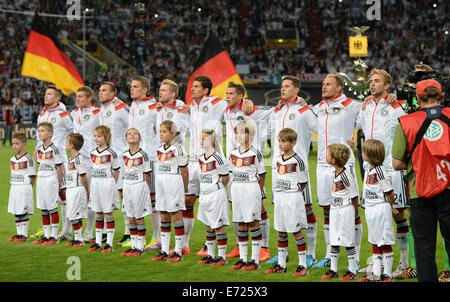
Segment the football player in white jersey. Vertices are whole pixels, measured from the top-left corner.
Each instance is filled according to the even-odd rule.
[[[403,171],[395,171],[392,166],[392,157],[391,150],[396,129],[398,125],[398,118],[406,114],[403,108],[404,101],[398,101],[392,104],[387,101],[388,92],[392,81],[391,76],[385,70],[373,69],[370,74],[370,89],[372,98],[367,101],[361,112],[361,124],[365,139],[375,139],[381,141],[385,148],[385,157],[383,164],[394,189],[394,207],[398,210],[398,214],[393,216],[397,226],[396,237],[400,253],[400,261],[395,273],[395,276],[401,273],[409,267],[408,254],[409,249],[408,240],[409,225],[406,217],[407,189],[407,184],[404,182]],[[369,168],[369,164],[364,162],[364,167],[366,174]],[[364,194],[363,196],[363,206],[364,204]]]
[[[242,84],[229,82],[226,92],[226,100],[228,105],[224,114],[224,119],[226,126],[226,157],[228,158],[232,150],[239,147],[234,130],[234,128],[240,121],[250,119],[254,121],[256,126],[256,133],[254,141],[254,146],[260,151],[262,151],[262,147],[270,136],[269,125],[270,119],[272,115],[272,108],[264,106],[253,106],[252,112],[247,115],[243,109],[245,102],[244,97],[246,94],[246,89]],[[270,225],[267,213],[262,200],[261,209],[262,209],[261,216],[260,226],[262,233],[262,241],[259,261],[265,261],[270,259],[269,249]],[[228,258],[239,257],[238,241],[234,250],[227,254]],[[238,240],[238,228],[237,223],[233,223],[236,240]],[[264,200],[266,197],[265,192],[262,192]],[[229,193],[228,197],[231,202],[231,197]],[[230,181],[227,188],[231,187]]]
[[[280,131],[286,128],[290,128],[296,131],[298,135],[297,142],[293,149],[303,161],[309,178],[308,158],[310,147],[312,133],[317,132],[317,117],[310,106],[302,104],[303,99],[298,96],[301,87],[299,79],[293,76],[283,76],[280,90],[282,99],[277,107],[273,109],[272,124],[271,128],[274,140],[274,154],[272,164],[272,194],[276,194],[273,189],[276,182],[276,163],[277,159],[282,153],[279,147],[277,136]],[[308,242],[307,261],[307,266],[310,266],[316,262],[315,250],[316,244],[317,224],[315,215],[312,206],[312,197],[309,179],[305,190],[301,191],[304,198],[308,224],[306,231],[306,237]],[[268,263],[277,263],[275,258]]]
[[[63,175],[65,174],[68,158],[67,160],[65,141],[68,133],[72,131],[73,127],[73,121],[71,115],[66,109],[65,105],[61,103],[62,91],[54,85],[48,85],[44,97],[44,107],[38,117],[37,124],[44,122],[50,122],[53,126],[53,132],[52,141],[60,151],[64,164],[62,165],[63,169]],[[57,237],[58,241],[69,239],[71,235],[71,225],[66,216],[65,177],[63,177],[63,183],[59,193],[61,201],[61,216],[63,224],[62,227],[62,232]],[[42,143],[42,142],[37,136],[35,150],[33,155],[33,159],[36,160],[36,154],[37,150]]]
[[[130,86],[130,95],[133,100],[130,106],[129,119],[128,127],[138,129],[141,137],[140,147],[146,152],[149,158],[151,167],[150,186],[150,193],[153,210],[151,215],[153,232],[159,231],[159,213],[154,210],[155,204],[155,187],[156,175],[154,167],[157,159],[156,154],[156,149],[159,145],[159,138],[156,132],[156,127],[157,105],[156,99],[152,96],[147,96],[150,89],[150,81],[145,77],[139,75],[132,78]],[[151,242],[145,247],[151,247],[159,244],[159,240],[156,238],[152,238]]]
[[[129,108],[123,101],[116,97],[117,89],[114,83],[107,81],[101,83],[98,94],[100,105],[100,125],[107,125],[111,130],[111,148],[118,154],[118,161],[121,168],[119,177],[117,183],[117,187],[121,196],[122,196],[123,170],[123,154],[128,148],[125,137],[126,132],[128,128]],[[123,245],[121,244],[130,238],[129,229],[129,220],[124,214],[124,221],[125,227],[124,234],[118,245]]]
[[[194,204],[199,195],[200,181],[199,177],[200,173],[198,160],[205,151],[201,147],[201,134],[203,129],[213,129],[218,135],[219,142],[223,138],[222,123],[221,121],[227,106],[227,102],[216,96],[209,96],[213,85],[212,81],[207,76],[199,75],[194,78],[191,90],[193,101],[186,110],[190,111],[191,124],[190,131],[189,170],[189,185],[188,192],[185,197],[186,205],[186,209],[183,213],[183,217],[185,229],[185,235],[183,247],[187,254],[189,250],[189,239],[194,223]],[[247,100],[244,104],[243,109],[246,114],[250,114],[253,110],[253,102]],[[206,245],[195,255],[202,256],[207,256],[207,250]]]
[[[343,93],[344,81],[338,74],[328,74],[322,84],[322,101],[314,106],[314,111],[318,117],[318,133],[317,188],[318,203],[323,208],[324,214],[324,235],[327,248],[326,256],[313,266],[313,268],[319,268],[330,265],[330,258],[329,215],[330,203],[333,199],[331,192],[331,188],[333,184],[333,175],[334,167],[326,162],[327,154],[327,147],[334,143],[343,143],[348,145],[351,151],[354,146],[353,139],[353,133],[355,128],[360,128],[360,123],[358,119],[361,108],[361,103],[345,96]],[[359,251],[362,234],[362,225],[358,213],[355,214],[355,233],[356,258],[359,262]],[[353,152],[350,152],[350,158],[346,164],[346,168],[349,174],[353,177],[356,184],[355,163],[355,158]]]
[[[94,92],[89,86],[82,86],[77,90],[76,97],[76,108],[71,113],[73,121],[73,132],[82,134],[84,139],[84,143],[80,153],[83,158],[86,165],[90,164],[90,151],[96,147],[94,140],[94,129],[99,125],[100,109],[93,105]],[[93,242],[93,232],[95,217],[95,212],[88,208],[88,215],[87,224],[83,236],[83,240]],[[86,170],[86,174],[89,183],[91,178],[90,168],[87,165]]]

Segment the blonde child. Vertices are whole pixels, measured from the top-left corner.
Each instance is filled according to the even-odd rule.
[[[373,281],[392,282],[392,276],[393,254],[392,245],[395,244],[395,236],[392,215],[398,214],[398,210],[393,207],[394,199],[394,192],[393,187],[383,163],[385,156],[385,147],[381,141],[373,139],[368,139],[362,145],[362,159],[369,163],[370,167],[367,173],[367,177],[363,187],[365,199],[364,200],[365,213],[368,229],[368,241],[372,244],[373,256],[373,274],[364,278],[360,278],[359,281]],[[382,263],[384,267],[383,275],[381,273]]]
[[[81,134],[72,132],[67,135],[66,142],[66,150],[71,154],[66,171],[66,216],[71,223],[74,231],[74,239],[66,244],[66,246],[79,247],[84,246],[84,242],[82,240],[82,219],[87,217],[87,207],[89,196],[89,191],[84,160],[79,151],[80,151],[84,143],[84,139]]]
[[[140,132],[135,128],[129,128],[126,133],[126,141],[130,149],[123,154],[124,161],[123,172],[123,211],[129,219],[130,239],[131,247],[120,255],[132,257],[144,255],[144,245],[146,233],[145,217],[152,214],[152,210],[150,194],[150,190],[151,166],[148,154],[144,150],[139,147],[141,140]]]
[[[166,120],[160,124],[160,140],[162,144],[157,150],[157,157],[158,157],[155,186],[156,210],[159,211],[161,221],[160,226],[161,250],[160,254],[151,260],[155,261],[178,262],[183,260],[182,251],[182,241],[185,234],[184,229],[183,216],[183,212],[186,208],[185,206],[184,195],[187,191],[188,179],[188,160],[182,146],[178,143],[179,135],[175,123],[169,120]],[[175,248],[173,253],[169,257],[169,249],[171,233],[171,220],[173,220],[175,231]]]
[[[11,142],[13,150],[15,154],[10,160],[11,171],[10,190],[8,208],[8,212],[15,215],[16,235],[8,239],[9,242],[22,242],[28,240],[29,215],[34,214],[34,208],[33,187],[35,180],[36,174],[34,162],[32,158],[25,150],[27,142],[26,135],[20,131],[13,133]]]
[[[95,128],[94,133],[94,141],[97,146],[90,154],[91,168],[90,195],[89,208],[96,212],[95,244],[88,249],[89,252],[96,251],[102,251],[102,253],[109,253],[113,251],[113,243],[115,224],[113,213],[114,209],[118,208],[119,195],[116,184],[120,173],[120,166],[118,161],[118,157],[115,151],[110,148],[111,133],[109,127],[102,125]],[[106,220],[106,225],[107,237],[106,244],[102,250],[102,240],[104,225]]]
[[[200,174],[200,189],[198,215],[198,219],[206,225],[206,242],[208,255],[198,262],[200,264],[210,264],[214,266],[221,266],[227,264],[226,255],[227,235],[225,226],[229,225],[229,213],[227,197],[225,187],[229,180],[228,166],[222,152],[221,147],[214,130],[208,129],[203,129],[201,135],[201,146],[206,152],[199,158]],[[218,248],[218,257],[215,256],[216,237]]]
[[[239,251],[240,259],[230,269],[237,270],[251,271],[259,269],[259,258],[261,246],[262,234],[259,223],[261,219],[261,202],[265,179],[265,172],[264,162],[261,152],[254,148],[251,143],[255,136],[256,130],[255,123],[251,120],[242,120],[235,126],[234,130],[239,147],[231,151],[228,159],[232,176],[231,196],[233,221],[238,223],[238,231]],[[252,237],[252,249],[251,258],[247,263],[248,247],[248,233],[249,229]]]
[[[338,260],[341,246],[346,248],[349,265],[348,270],[339,280],[352,280],[357,278],[356,265],[355,232],[355,215],[357,211],[358,203],[358,192],[354,177],[351,171],[345,168],[345,166],[350,156],[351,151],[347,145],[337,143],[329,146],[326,158],[328,164],[332,165],[335,169],[333,181],[333,185],[331,189],[333,198],[331,202],[329,217],[329,233],[331,249],[330,252],[331,268],[320,279],[325,279],[338,278]]]
[[[52,142],[53,126],[50,122],[42,122],[37,126],[38,137],[42,142],[37,151],[37,162],[39,166],[37,174],[36,189],[36,206],[42,211],[42,217],[44,234],[42,238],[33,242],[33,244],[52,245],[56,243],[59,226],[58,204],[60,200],[59,192],[63,181],[63,170],[62,166],[63,160],[59,150]]]
[[[300,157],[294,150],[297,140],[297,134],[292,128],[283,128],[278,135],[278,145],[283,154],[276,159],[276,174],[272,179],[276,181],[273,185],[274,195],[274,227],[278,234],[278,263],[271,269],[265,271],[266,274],[279,273],[283,273],[287,271],[286,266],[286,261],[288,246],[288,233],[292,233],[296,241],[299,264],[293,276],[304,276],[307,274],[306,253],[306,242],[302,230],[307,228],[307,219],[304,199],[302,193],[307,185],[308,177],[303,160]]]

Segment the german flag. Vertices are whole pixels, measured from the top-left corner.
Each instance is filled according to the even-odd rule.
[[[77,91],[78,88],[84,85],[82,78],[71,61],[61,48],[56,38],[50,31],[48,26],[40,17],[36,12],[32,22],[32,27],[30,32],[22,66],[22,76],[27,76],[37,78],[37,79],[53,83],[66,95]]]
[[[187,87],[185,100],[186,104],[190,104],[192,102],[191,91],[192,83],[195,76],[202,75],[206,76],[211,79],[213,86],[210,94],[225,99],[227,86],[230,81],[243,84],[242,80],[237,72],[235,67],[228,54],[217,38],[212,32],[206,41],[198,60],[194,67],[194,71],[189,78]]]

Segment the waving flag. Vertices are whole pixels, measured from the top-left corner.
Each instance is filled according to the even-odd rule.
[[[53,83],[66,95],[72,92],[76,92],[78,88],[84,85],[83,81],[77,70],[71,61],[61,48],[58,41],[50,31],[48,26],[40,17],[36,12],[33,19],[31,31],[30,32],[22,66],[22,76],[27,76],[37,78],[37,79]]]

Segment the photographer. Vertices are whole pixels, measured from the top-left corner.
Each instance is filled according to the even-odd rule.
[[[450,117],[450,109],[442,106],[444,98],[441,86],[436,80],[429,79],[418,82],[416,86],[416,96],[420,110],[399,118],[400,124],[396,131],[392,151],[393,158],[392,163],[395,170],[408,170],[409,191],[411,208],[411,226],[415,243],[415,248],[418,276],[419,281],[432,282],[437,282],[437,270],[435,258],[437,227],[438,220],[441,232],[444,239],[447,255],[450,251],[450,137],[449,133]]]

